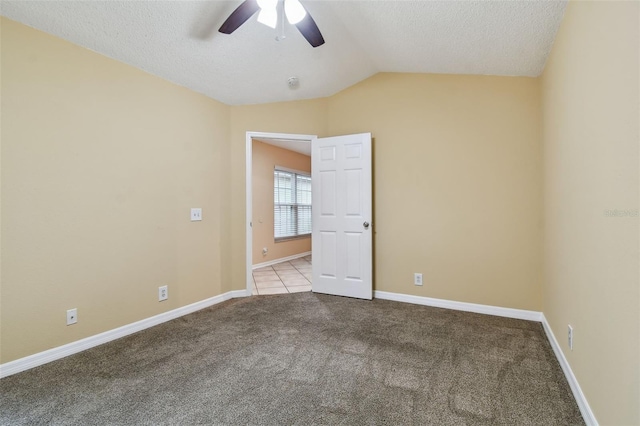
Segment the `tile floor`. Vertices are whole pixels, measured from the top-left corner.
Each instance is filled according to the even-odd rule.
[[[263,295],[280,294],[311,291],[311,282],[312,278],[311,263],[311,255],[253,270],[253,278],[254,284],[253,291],[253,295]]]

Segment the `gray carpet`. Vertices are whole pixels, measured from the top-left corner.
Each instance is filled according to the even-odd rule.
[[[368,301],[306,293],[235,299],[44,366],[0,380],[0,424],[136,424],[262,424],[269,425],[312,424],[517,425],[561,425],[584,424],[564,376],[539,323],[378,300]]]

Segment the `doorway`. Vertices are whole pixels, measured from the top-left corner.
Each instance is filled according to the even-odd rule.
[[[268,290],[269,287],[264,287],[263,294],[272,294],[277,293],[275,280],[279,280],[285,293],[307,290],[309,289],[302,286],[302,280],[311,278],[310,272],[311,253],[307,251],[290,256],[275,259],[271,256],[267,256],[270,248],[275,246],[254,249],[254,229],[265,228],[265,223],[254,213],[254,151],[254,141],[302,154],[311,155],[311,141],[315,139],[316,135],[307,135],[253,132],[246,132],[246,139],[246,234],[246,275],[247,279],[246,288],[247,295],[257,294],[254,278],[254,263],[258,267],[255,271],[256,275],[261,275],[264,280],[273,279],[273,290]],[[285,178],[298,176],[298,181],[304,181],[304,171],[288,168],[279,163],[274,165],[281,170]],[[285,246],[289,240],[286,233],[281,240]],[[267,261],[259,262],[265,249],[264,257]],[[272,221],[268,221],[267,225],[273,229]],[[294,235],[290,240],[295,242],[296,237]],[[272,235],[272,240],[276,237]]]

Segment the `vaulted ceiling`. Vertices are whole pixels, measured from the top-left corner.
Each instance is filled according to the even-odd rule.
[[[317,48],[312,48],[293,25],[284,25],[285,40],[276,41],[280,28],[275,30],[258,23],[255,15],[230,36],[216,31],[241,1],[24,1],[4,1],[0,3],[2,15],[116,59],[231,105],[262,103],[329,96],[379,72],[398,72],[538,76],[543,69],[566,5],[566,1],[412,1],[408,0],[362,1],[302,1],[322,32],[327,43]],[[299,78],[299,88],[291,89],[286,82],[291,77]]]

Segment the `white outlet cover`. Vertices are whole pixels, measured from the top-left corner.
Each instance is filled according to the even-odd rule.
[[[66,314],[67,320],[67,325],[71,325],[77,323],[77,308],[73,308],[75,309],[71,309],[67,310],[67,316]]]
[[[191,221],[202,221],[202,209],[200,208],[191,208],[191,216],[190,214]]]
[[[423,284],[423,278],[422,273],[414,273],[414,284],[418,286],[422,286]]]
[[[162,286],[158,288],[158,299],[159,301],[163,301],[168,299],[168,286]]]

